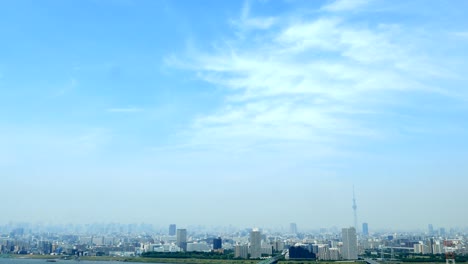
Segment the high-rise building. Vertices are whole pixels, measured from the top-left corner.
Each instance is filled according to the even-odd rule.
[[[297,227],[296,223],[290,223],[290,234],[297,234]]]
[[[179,247],[184,251],[188,250],[187,249],[187,230],[185,229],[177,229],[176,232],[177,237],[177,241],[176,242],[178,247]]]
[[[428,227],[428,233],[429,235],[433,235],[434,233],[434,229],[432,224],[429,224]]]
[[[219,238],[214,238],[213,241],[213,248],[214,250],[221,249],[222,247],[222,241],[221,237],[217,237]]]
[[[169,227],[169,236],[175,236],[176,234],[176,224],[170,224]]]
[[[441,227],[439,230],[439,235],[445,237],[446,233],[445,228]]]
[[[311,252],[306,248],[301,246],[293,246],[289,248],[289,258],[292,259],[315,259],[315,254]]]
[[[261,257],[261,232],[257,229],[253,229],[250,234],[250,258],[256,259]]]
[[[358,259],[358,252],[357,241],[356,230],[353,226],[349,228],[343,228],[342,231],[342,242],[343,240],[342,253],[343,259],[348,260],[353,260]]]
[[[368,236],[369,234],[368,227],[368,223],[363,223],[362,226],[362,233],[364,236]]]
[[[238,243],[235,247],[235,253],[234,257],[237,258],[247,259],[248,257],[248,245],[240,245]]]

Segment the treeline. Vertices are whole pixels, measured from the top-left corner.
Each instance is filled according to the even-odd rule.
[[[216,252],[148,252],[142,253],[141,257],[152,258],[184,258],[209,259],[234,259],[234,252],[231,250],[225,250],[223,254]]]

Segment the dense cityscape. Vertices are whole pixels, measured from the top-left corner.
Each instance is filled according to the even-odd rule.
[[[0,178],[2,199],[0,219],[0,264],[43,264],[47,262],[94,264],[138,263],[177,264],[468,264],[468,184],[468,0],[196,0],[0,0]]]
[[[164,230],[159,230],[150,224],[124,224],[50,225],[15,224],[11,223],[0,227],[1,254],[69,256],[154,257],[180,257],[184,255],[198,253],[200,257],[214,256],[230,259],[255,259],[268,258],[283,254],[285,259],[308,259],[330,261],[366,259],[416,261],[420,259],[426,259],[430,256],[437,260],[445,261],[447,251],[458,257],[464,256],[467,252],[467,231],[462,229],[435,228],[429,224],[425,233],[409,232],[373,232],[369,224],[363,223],[356,232],[356,227],[334,228],[324,228],[311,232],[304,232],[294,223],[289,223],[289,229],[285,232],[259,228],[236,229],[235,227],[215,228],[211,231],[204,226],[192,226],[188,228],[180,228],[175,224],[171,224]]]

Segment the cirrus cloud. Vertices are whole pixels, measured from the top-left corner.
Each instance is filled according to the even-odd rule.
[[[245,36],[230,40],[229,44],[210,51],[200,51],[192,53],[186,58],[168,57],[166,61],[173,66],[185,68],[194,71],[200,79],[226,90],[225,105],[209,115],[198,117],[194,122],[190,137],[193,144],[200,145],[220,146],[233,149],[246,149],[259,143],[263,145],[296,142],[302,147],[337,146],[347,141],[359,139],[363,140],[389,137],[384,119],[389,115],[397,115],[401,113],[400,105],[407,103],[418,105],[420,95],[446,96],[454,93],[451,87],[442,87],[432,83],[447,81],[461,76],[460,72],[448,70],[449,62],[441,61],[440,57],[431,55],[432,42],[424,32],[403,23],[390,23],[353,21],[327,12],[355,9],[364,5],[369,1],[336,1],[321,8],[316,16],[287,15],[276,19],[289,22],[276,29],[258,27],[253,36],[256,41],[252,42]],[[246,18],[258,20],[262,18],[252,16],[250,7],[246,6],[239,21],[249,24]],[[263,18],[268,25],[270,18]],[[405,125],[397,123],[403,130]]]

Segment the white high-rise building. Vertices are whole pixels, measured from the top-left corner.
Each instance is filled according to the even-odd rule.
[[[340,258],[339,259],[340,255],[339,250],[338,248],[331,248],[329,249],[330,255],[330,260],[339,260]]]
[[[261,232],[257,229],[253,229],[250,234],[250,258],[252,258],[256,259],[261,257],[262,248],[261,247]]]
[[[318,251],[317,258],[320,260],[330,260],[330,254],[328,245],[319,245],[318,247]]]
[[[343,228],[342,231],[342,239],[343,243],[342,252],[343,259],[348,260],[353,260],[358,259],[358,252],[357,241],[356,230],[353,226],[349,228]]]
[[[248,257],[248,245],[241,245],[237,244],[236,246],[235,244],[235,256],[233,257],[238,258],[247,259]]]

